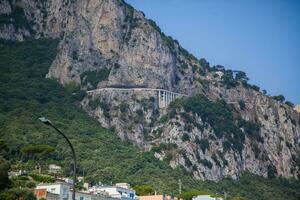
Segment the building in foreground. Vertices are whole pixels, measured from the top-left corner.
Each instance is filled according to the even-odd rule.
[[[168,195],[147,195],[145,196],[139,196],[139,200],[178,200],[177,197],[172,196]]]
[[[131,200],[138,199],[134,190],[130,188],[130,185],[126,183],[117,183],[116,185],[112,186],[99,185],[89,188],[89,191],[94,194],[101,194],[111,196],[109,197],[125,200]]]
[[[109,196],[101,194],[95,194],[85,191],[76,191],[75,196],[75,200],[118,200],[120,199],[113,198]],[[72,200],[72,190],[70,190],[69,196],[69,200]]]
[[[198,196],[193,198],[192,200],[223,200],[223,198],[219,197],[212,197],[209,195],[198,195]]]
[[[75,200],[121,200],[136,200],[138,199],[136,195],[134,190],[131,189],[129,184],[125,183],[120,183],[113,186],[96,186],[89,188],[85,191],[77,191],[76,189],[75,196]],[[38,185],[35,190],[35,194],[38,200],[40,199],[55,200],[72,200],[72,184],[69,183],[62,180],[58,180],[54,183],[43,183]]]
[[[37,200],[43,199],[50,200],[59,200],[61,199],[59,195],[57,194],[51,193],[46,190],[48,189],[37,189],[34,191],[35,197],[36,195]]]
[[[68,200],[69,198],[69,194],[71,186],[72,185],[65,182],[59,181],[60,182],[50,183],[46,183],[40,184],[36,187],[36,191],[46,190],[47,192],[48,193],[55,194],[59,196],[59,200]]]

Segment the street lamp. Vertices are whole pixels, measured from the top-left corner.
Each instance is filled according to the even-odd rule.
[[[75,200],[75,191],[76,175],[76,157],[75,152],[73,146],[70,141],[67,137],[66,135],[53,125],[51,121],[44,117],[40,117],[39,120],[46,125],[47,125],[53,128],[61,135],[62,135],[69,145],[71,149],[73,157],[74,166],[73,167],[73,185],[72,200]]]

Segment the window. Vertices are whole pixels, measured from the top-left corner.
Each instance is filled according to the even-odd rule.
[[[132,198],[134,198],[134,194],[132,193],[130,193],[130,198],[134,199]]]
[[[68,197],[68,188],[64,187],[62,193],[63,193],[62,196],[64,197]]]

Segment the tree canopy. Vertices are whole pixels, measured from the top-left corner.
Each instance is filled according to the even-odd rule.
[[[274,99],[281,102],[282,104],[285,100],[285,97],[282,95],[276,95],[278,96],[273,96],[273,100]]]
[[[21,151],[23,153],[36,160],[39,171],[39,173],[41,173],[43,161],[43,159],[47,158],[50,154],[54,152],[54,147],[47,145],[44,144],[40,145],[28,145],[22,148]]]
[[[30,156],[34,156],[39,157],[47,156],[55,150],[54,147],[47,145],[44,144],[40,145],[28,145],[22,148],[21,151],[26,154]]]
[[[134,187],[134,189],[136,192],[138,196],[149,195],[155,194],[153,193],[155,192],[152,186],[150,185],[138,185]]]

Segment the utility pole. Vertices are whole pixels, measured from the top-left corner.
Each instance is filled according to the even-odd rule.
[[[85,181],[85,174],[83,169],[83,184]]]
[[[181,191],[182,183],[180,178],[178,183],[179,185],[179,194],[181,194]]]

